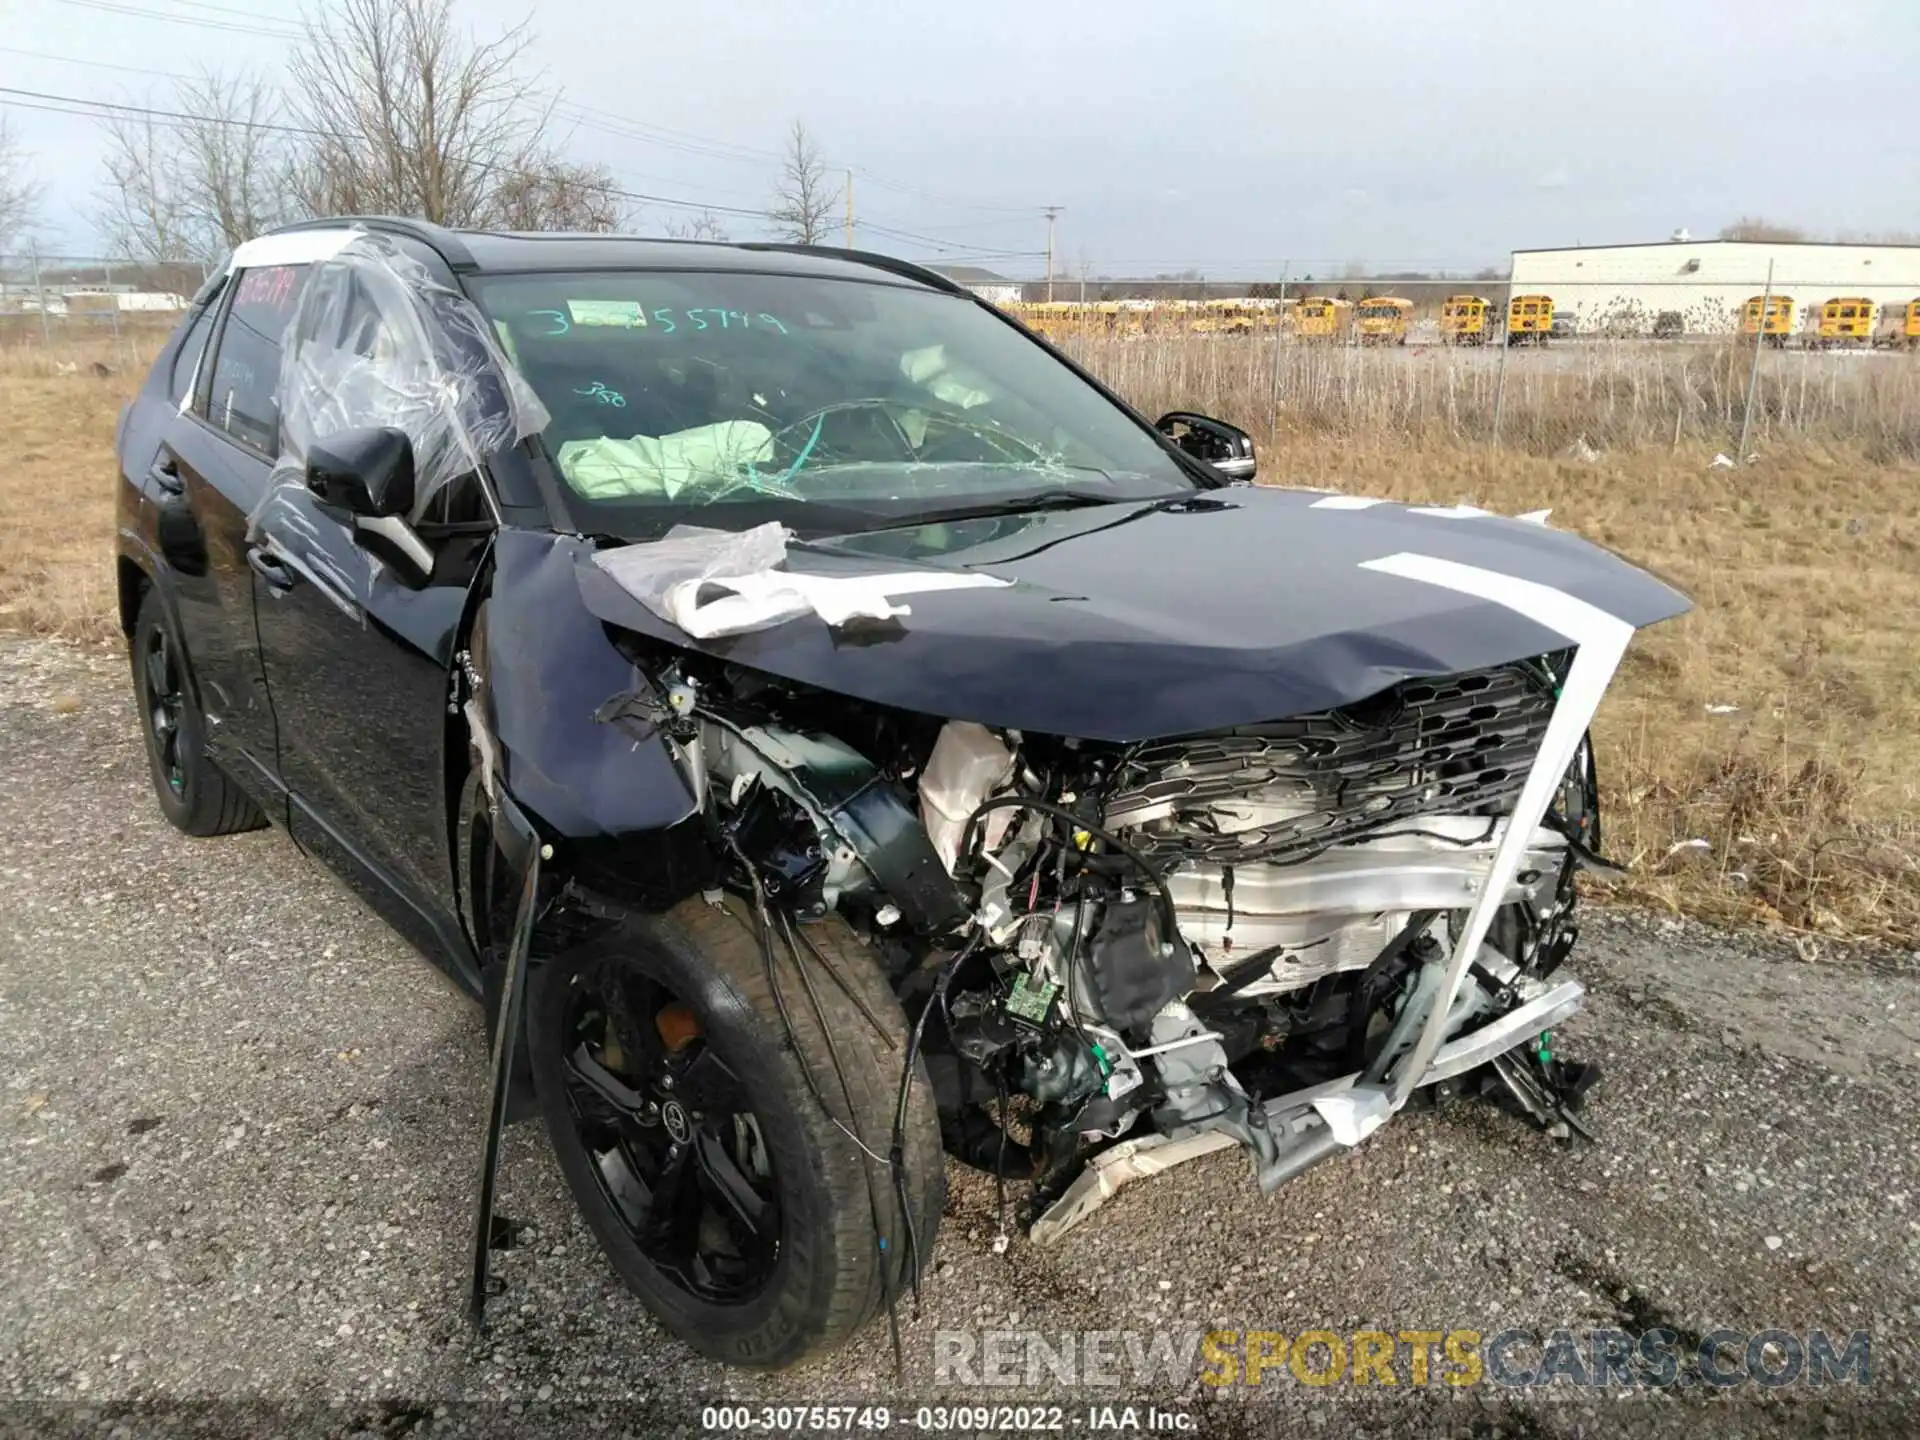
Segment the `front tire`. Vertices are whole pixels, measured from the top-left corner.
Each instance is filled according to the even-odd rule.
[[[158,591],[150,586],[141,597],[130,645],[133,680],[157,802],[168,821],[183,832],[200,838],[261,829],[268,822],[252,800],[219,769],[206,750],[206,720],[195,698],[185,650]]]
[[[862,1003],[855,1004],[803,945],[812,999],[792,954],[775,941],[779,993],[793,1027],[790,1039],[769,981],[756,925],[738,899],[715,905],[695,896],[664,915],[634,916],[536,968],[529,980],[528,1035],[536,1090],[560,1164],[584,1216],[616,1270],[666,1328],[704,1356],[751,1367],[782,1367],[842,1344],[907,1283],[908,1237],[886,1163],[907,1039],[905,1017],[865,945],[834,916],[801,930]],[[909,1097],[904,1156],[914,1249],[925,1268],[944,1200],[943,1158],[925,1066],[917,1062]]]

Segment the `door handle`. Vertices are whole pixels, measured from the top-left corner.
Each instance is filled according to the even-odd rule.
[[[295,572],[262,547],[252,547],[247,552],[248,563],[252,570],[263,579],[270,588],[279,591],[290,590],[298,578]]]
[[[170,495],[177,496],[184,494],[185,482],[179,474],[176,460],[170,455],[163,455],[150,466],[147,477],[158,489]]]

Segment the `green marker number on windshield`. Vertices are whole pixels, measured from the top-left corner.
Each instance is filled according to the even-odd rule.
[[[606,386],[604,382],[596,381],[586,388],[576,388],[573,393],[594,398],[598,403],[619,408],[626,408],[627,402],[623,394]]]
[[[629,310],[626,302],[569,300],[575,315],[556,309],[529,310],[527,315],[551,322],[552,328],[539,332],[544,337],[566,336],[577,329],[654,329],[663,336],[678,334],[682,329],[697,332],[712,330],[773,330],[784,336],[792,333],[780,318],[767,312],[748,312],[721,307],[659,308],[644,312],[635,301]]]

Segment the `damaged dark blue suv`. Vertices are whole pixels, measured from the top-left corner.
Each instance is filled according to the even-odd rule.
[[[1520,519],[1252,486],[1253,445],[1235,426],[1182,411],[1153,425],[1020,326],[931,271],[872,255],[788,247],[476,233],[373,218],[302,225],[248,242],[200,296],[120,426],[119,599],[159,805],[195,836],[280,823],[490,1010],[495,1076],[476,1239],[475,1312],[481,1308],[498,1126],[531,1094],[585,1216],[623,1279],[693,1348],[736,1363],[778,1366],[837,1343],[920,1281],[943,1209],[943,1153],[1025,1185],[1033,1240],[1054,1243],[1122,1182],[1236,1144],[1268,1190],[1365,1137],[1426,1089],[1484,1092],[1552,1131],[1576,1130],[1588,1072],[1524,1043],[1579,1008],[1582,986],[1558,972],[1576,937],[1574,875],[1601,847],[1588,724],[1633,630],[1687,607],[1671,589],[1594,546]]]

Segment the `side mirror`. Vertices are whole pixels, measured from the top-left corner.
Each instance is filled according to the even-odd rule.
[[[415,492],[415,462],[410,440],[403,430],[392,427],[345,430],[311,445],[304,470],[306,486],[320,504],[361,517],[404,517],[412,510]]]
[[[1208,464],[1232,482],[1252,481],[1257,472],[1257,462],[1252,438],[1247,432],[1224,421],[1190,412],[1170,412],[1157,420],[1155,428],[1185,453]]]

